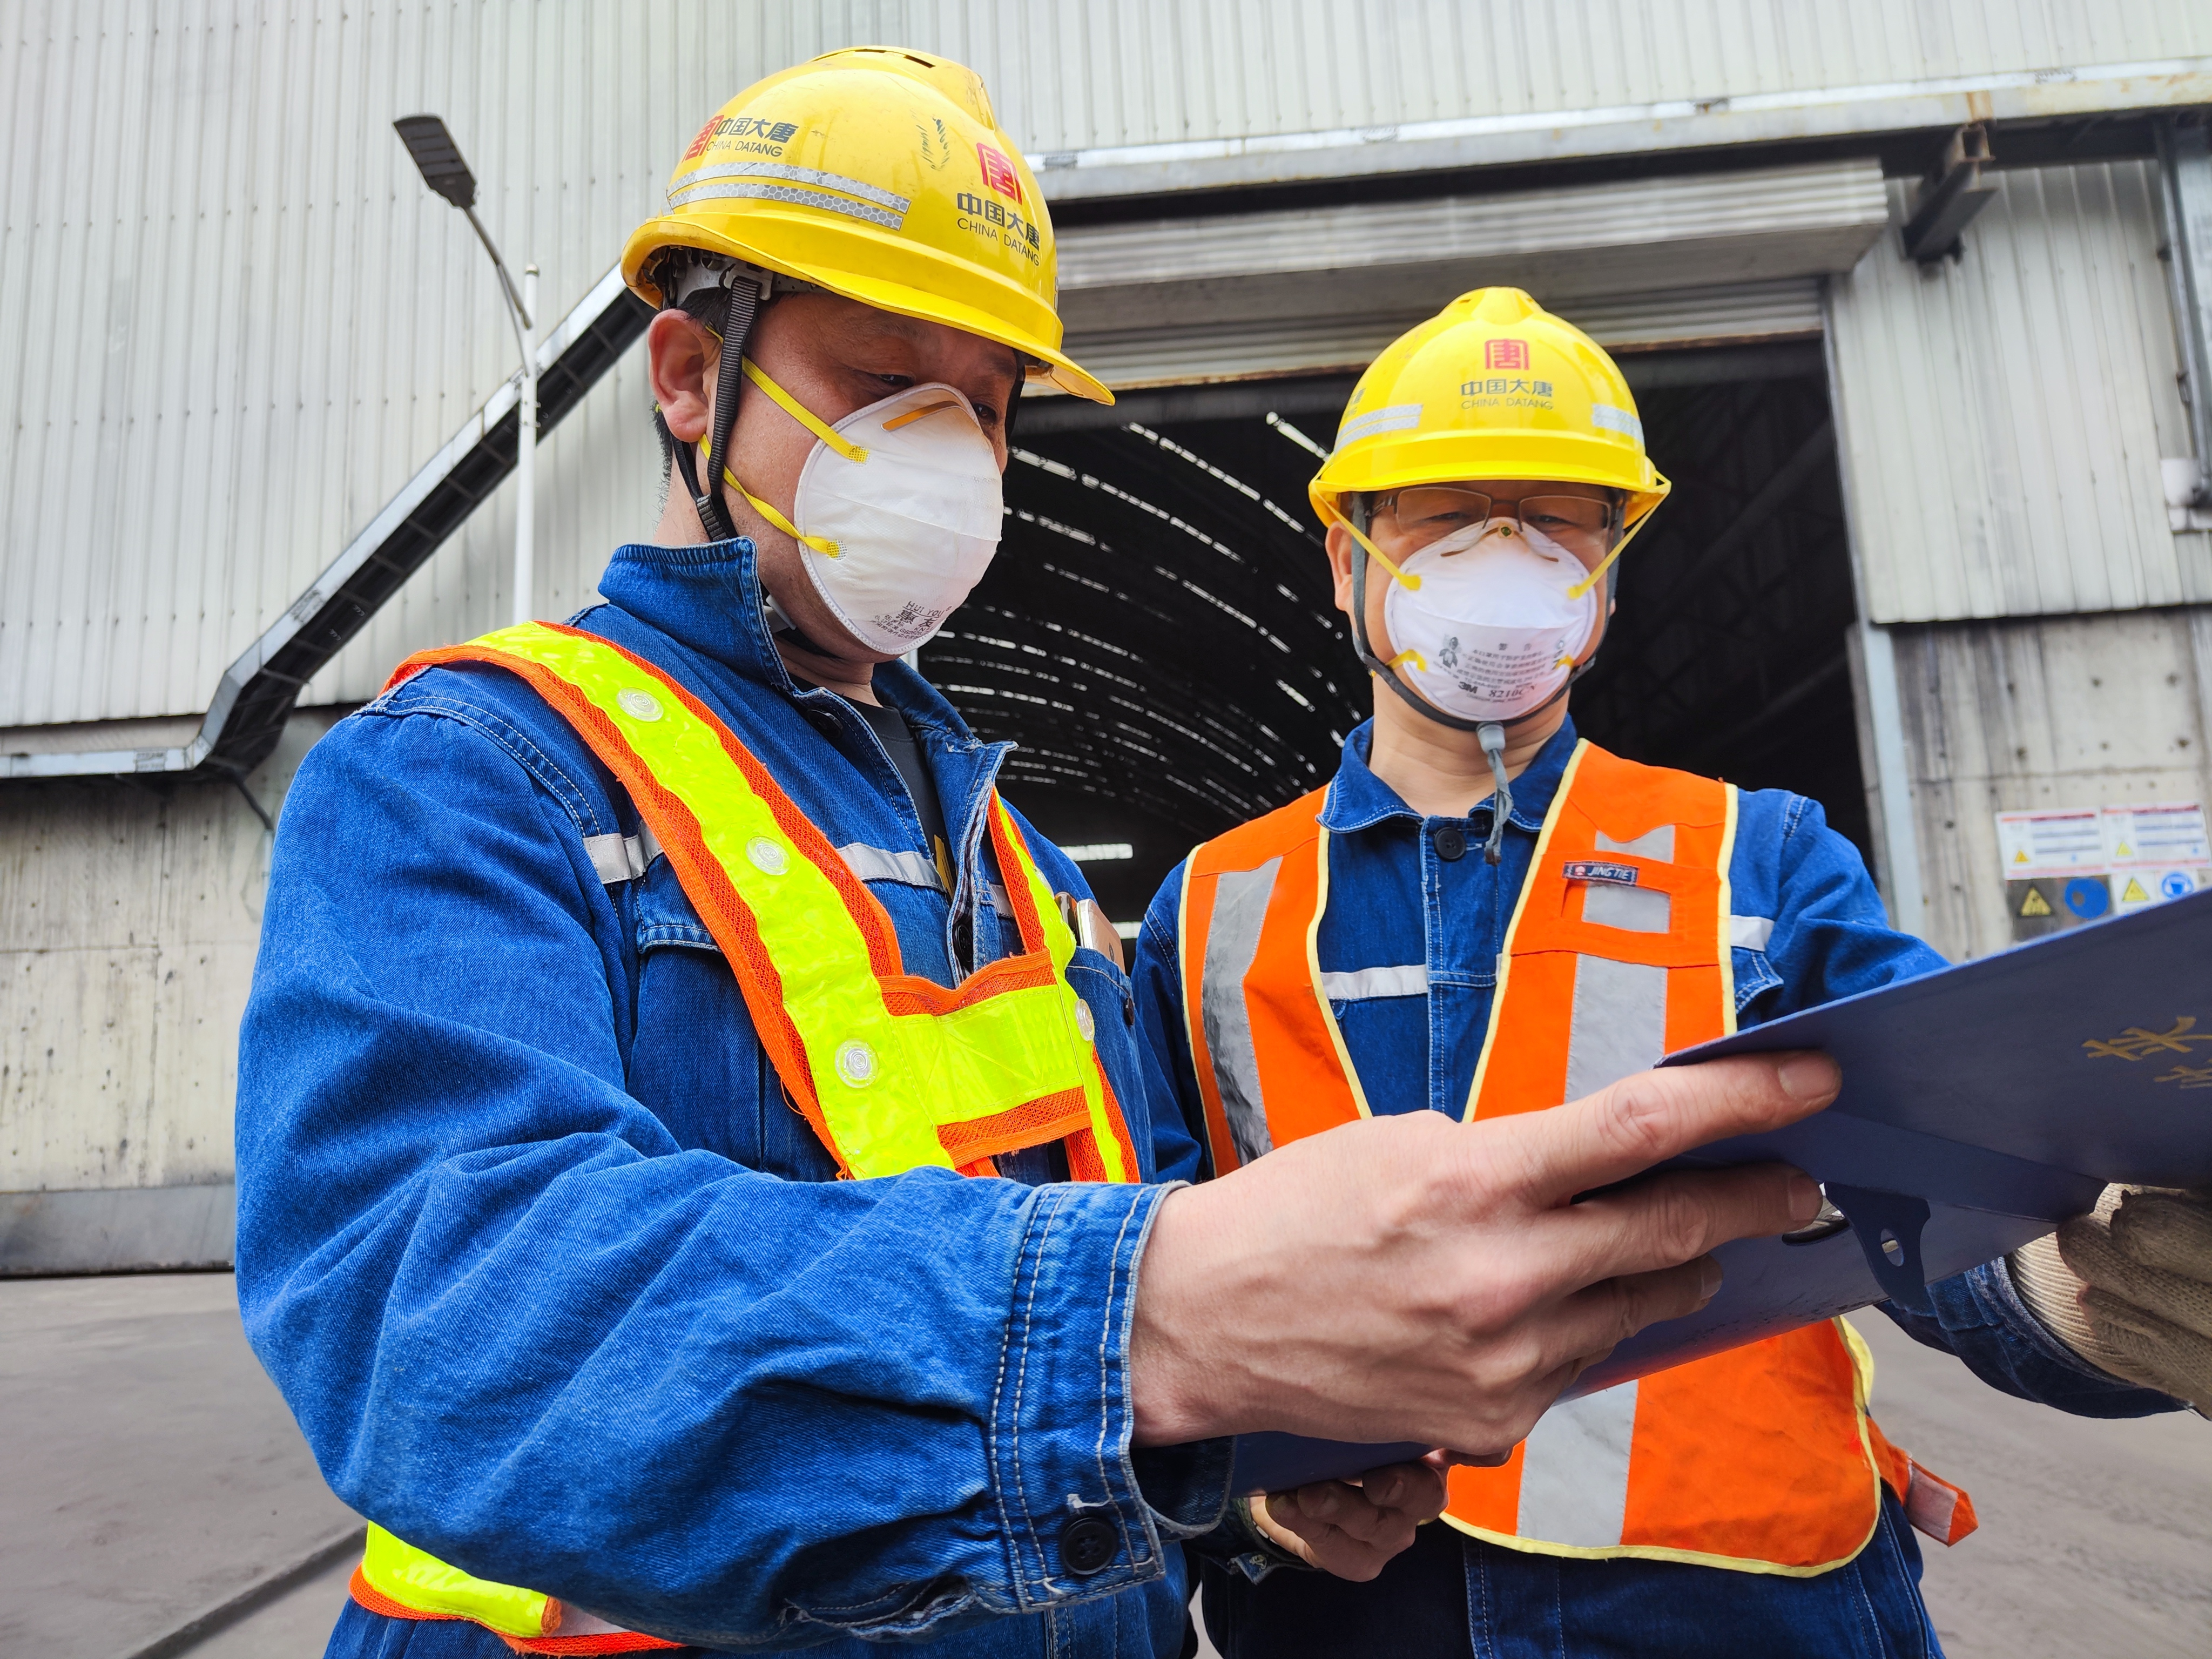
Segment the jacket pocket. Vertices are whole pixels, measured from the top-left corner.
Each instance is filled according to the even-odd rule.
[[[684,893],[666,860],[659,860],[640,881],[636,897],[637,1000],[629,1079],[630,1092],[662,1120],[681,1145],[716,1153],[764,1172],[791,1179],[830,1181],[837,1176],[835,1161],[786,1096],[728,964]]]

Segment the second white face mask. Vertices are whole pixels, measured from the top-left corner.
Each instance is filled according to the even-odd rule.
[[[903,654],[935,636],[949,613],[963,603],[988,568],[1000,538],[1004,510],[998,457],[964,394],[947,384],[935,383],[909,387],[836,422],[835,431],[866,451],[866,459],[855,464],[818,441],[797,481],[793,520],[803,536],[835,544],[836,556],[801,541],[800,551],[808,575],[825,604],[857,640],[882,653]]]
[[[1495,519],[1434,542],[1403,562],[1405,574],[1419,578],[1418,589],[1392,580],[1384,601],[1384,621],[1394,651],[1418,653],[1398,665],[1398,670],[1417,690],[1447,713],[1473,720],[1510,720],[1540,707],[1568,682],[1574,661],[1591,637],[1599,613],[1598,584],[1591,583],[1577,596],[1572,591],[1589,575],[1579,560],[1540,532],[1524,532],[1514,520]]]

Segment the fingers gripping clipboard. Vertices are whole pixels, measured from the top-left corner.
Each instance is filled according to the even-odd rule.
[[[1779,1160],[1812,1174],[1843,1219],[1799,1241],[1741,1240],[1715,1252],[1726,1277],[1700,1312],[1648,1328],[1583,1376],[1570,1392],[1579,1395],[1884,1300],[1930,1312],[1927,1285],[2009,1252],[2092,1207],[2108,1182],[2187,1188],[2212,1185],[2212,889],[2151,908],[1842,1000],[1668,1056],[1662,1066],[1689,1066],[1730,1055],[1816,1048],[1842,1067],[1842,1092],[1825,1111],[1781,1131],[1712,1143],[1669,1166],[1708,1169]],[[1274,1490],[1415,1456],[1424,1449],[1403,1444],[1346,1445],[1283,1435],[1240,1437],[1237,1491]]]

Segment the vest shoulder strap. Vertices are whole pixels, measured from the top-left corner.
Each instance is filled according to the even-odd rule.
[[[1328,792],[1316,790],[1197,848],[1188,861],[1182,898],[1178,945],[1186,1024],[1213,1168],[1223,1174],[1263,1153],[1276,1143],[1365,1115],[1365,1102],[1319,988],[1315,938],[1327,894],[1327,838],[1318,819]],[[1295,1079],[1294,1086],[1268,1091],[1269,1079]]]
[[[1729,884],[1735,817],[1735,792],[1729,785],[1689,773],[1626,761],[1586,742],[1577,744],[1553,800],[1506,935],[1487,1032],[1468,1101],[1468,1116],[1486,1117],[1558,1106],[1655,1064],[1665,1053],[1734,1030]]]
[[[1318,818],[1328,793],[1324,787],[1198,845],[1189,856],[1186,887],[1190,878],[1256,869],[1270,859],[1279,857],[1313,841],[1320,832]]]

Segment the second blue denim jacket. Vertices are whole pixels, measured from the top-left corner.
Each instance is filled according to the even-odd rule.
[[[1380,983],[1396,993],[1331,1001],[1346,1045],[1375,1113],[1464,1112],[1489,1018],[1498,956],[1542,826],[1577,738],[1570,720],[1516,781],[1499,866],[1482,857],[1492,817],[1487,798],[1462,818],[1422,817],[1369,768],[1371,721],[1351,734],[1320,814],[1329,834],[1328,904],[1315,943],[1320,970],[1350,988]],[[1826,825],[1818,804],[1782,790],[1742,792],[1729,876],[1737,941],[1732,963],[1740,1021],[1747,1026],[1942,966],[1942,958],[1919,940],[1893,931],[1856,848]],[[2002,1390],[2085,1415],[2123,1417],[2178,1408],[2169,1397],[2119,1382],[2073,1356],[2026,1310],[2000,1260],[1930,1287],[1936,1318],[1881,1308],[1921,1342],[1952,1352]],[[1147,909],[1134,975],[1158,1116],[1175,1100],[1193,1137],[1203,1136],[1203,1113],[1188,1039],[1178,958],[1179,915],[1186,866],[1173,872]],[[1832,1593],[1805,1580],[1761,1577],[1703,1566],[1652,1564],[1649,1572],[1682,1604],[1717,1610],[1701,1653],[1755,1652],[1729,1645],[1726,1607],[1749,1595],[1776,1601],[1775,1617],[1820,1622],[1813,1605]],[[1371,1591],[1327,1581],[1285,1590],[1276,1577],[1262,1587],[1209,1582],[1207,1608],[1230,1624],[1274,1592],[1299,1598],[1292,1624],[1311,1631],[1330,1622],[1336,1603],[1357,1610]],[[1553,1559],[1483,1546],[1480,1571],[1492,1602],[1535,1607],[1557,1597],[1561,1565]],[[1650,1607],[1639,1595],[1614,1602],[1621,1624],[1596,1632],[1593,1650],[1634,1652]],[[1917,1553],[1886,1546],[1860,1564],[1859,1576],[1895,1578]],[[1905,1581],[1877,1586],[1909,1613],[1917,1607],[1917,1589]],[[1641,1566],[1592,1579],[1616,1585],[1646,1571]],[[1413,970],[1353,981],[1359,969]],[[1602,1626],[1613,1615],[1594,1602],[1589,1614]],[[1529,1652],[1550,1652],[1531,1632]]]

